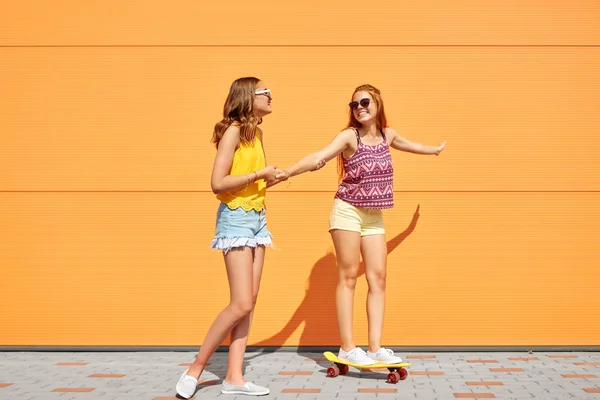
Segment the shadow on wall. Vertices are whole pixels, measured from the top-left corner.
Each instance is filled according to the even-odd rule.
[[[314,346],[339,346],[340,340],[337,327],[335,291],[338,280],[338,274],[335,255],[331,251],[315,263],[311,271],[304,299],[285,326],[277,333],[272,336],[257,343],[249,344],[249,351],[274,350],[281,348],[286,341],[303,322],[305,326],[298,344],[299,348]],[[409,236],[415,229],[419,216],[419,204],[410,223],[406,229],[387,242],[387,249],[388,255]],[[364,262],[360,262],[359,277],[365,274]]]

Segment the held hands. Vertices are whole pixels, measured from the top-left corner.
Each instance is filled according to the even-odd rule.
[[[287,169],[279,170],[279,172],[276,176],[276,179],[280,181],[284,181],[290,178],[290,173]],[[324,166],[326,165],[326,161],[322,159],[318,160],[314,168],[309,171],[315,171],[320,169]]]
[[[279,170],[278,174],[276,175],[276,179],[280,181],[284,181],[288,179],[289,179],[290,175],[289,171],[285,169],[283,170]]]
[[[267,182],[271,182],[277,179],[278,173],[279,175],[282,171],[278,169],[274,166],[268,166],[261,170],[259,175]]]

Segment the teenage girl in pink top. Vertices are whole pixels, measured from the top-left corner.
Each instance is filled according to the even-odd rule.
[[[405,139],[387,125],[383,102],[380,91],[371,85],[362,85],[355,89],[350,104],[348,127],[338,134],[327,147],[304,158],[277,176],[281,180],[315,169],[319,164],[339,156],[341,171],[341,180],[330,216],[329,230],[334,244],[339,272],[339,279],[336,291],[336,303],[338,326],[342,343],[338,357],[357,364],[366,365],[377,363],[395,363],[403,361],[392,350],[381,347],[381,342],[384,318],[387,250],[382,210],[393,207],[393,166],[389,148],[417,154],[438,155],[443,150],[445,142],[438,146],[428,146]],[[361,253],[365,264],[365,272],[369,289],[367,300],[368,328],[369,343],[367,352],[355,345],[352,332],[353,301]]]

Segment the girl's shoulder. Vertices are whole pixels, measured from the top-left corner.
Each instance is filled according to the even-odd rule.
[[[357,134],[355,128],[349,127],[351,128],[347,128],[341,131],[337,136],[343,137],[349,140],[350,139],[355,139]]]
[[[398,134],[395,129],[394,129],[390,127],[387,127],[383,129],[384,134],[385,132],[386,139],[388,143],[391,143]]]
[[[219,144],[219,148],[222,144],[233,147],[237,148],[240,143],[240,129],[238,125],[232,124],[225,130]]]
[[[240,134],[240,128],[239,124],[233,123],[225,130],[225,131],[223,135],[236,136],[239,138]]]

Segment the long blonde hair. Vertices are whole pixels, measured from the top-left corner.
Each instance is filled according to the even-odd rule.
[[[243,77],[234,81],[231,86],[223,108],[223,119],[215,125],[211,141],[218,147],[219,143],[227,129],[233,124],[238,125],[240,129],[240,139],[241,143],[247,143],[254,140],[257,126],[263,121],[256,116],[256,110],[254,101],[256,88],[260,80],[254,77]]]
[[[377,132],[388,127],[387,123],[387,119],[385,115],[384,105],[380,90],[371,85],[365,84],[357,87],[354,91],[351,97],[351,102],[356,93],[361,91],[368,92],[371,96],[376,106],[377,113],[376,126]],[[352,128],[359,129],[362,125],[354,116],[353,110],[349,108],[349,121],[345,129]],[[338,154],[338,183],[343,180],[344,173],[342,153]]]

